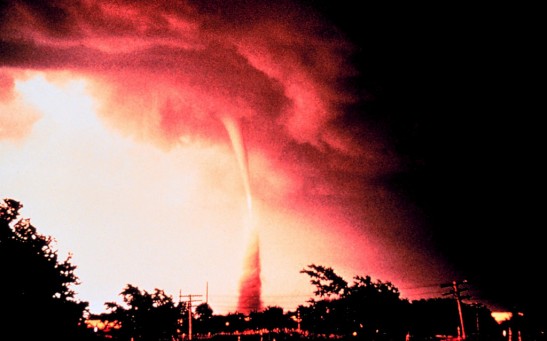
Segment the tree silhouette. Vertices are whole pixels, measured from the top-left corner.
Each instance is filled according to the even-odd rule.
[[[299,272],[304,273],[311,277],[310,282],[317,287],[313,294],[320,297],[326,297],[328,298],[334,295],[343,295],[347,289],[348,283],[341,277],[337,275],[331,267],[327,267],[319,265],[312,264],[308,266],[308,269],[304,269]]]
[[[82,340],[92,336],[86,328],[84,319],[88,303],[76,300],[72,286],[80,284],[75,273],[76,266],[71,263],[71,254],[63,261],[59,261],[53,238],[39,234],[29,219],[19,219],[19,210],[24,206],[14,199],[3,199],[0,203],[0,271],[1,275],[0,288],[3,295],[0,311],[2,318],[1,339],[34,340],[38,339],[71,340],[77,339]]]
[[[200,304],[195,307],[195,314],[193,314],[193,319],[195,322],[193,325],[193,329],[196,334],[206,334],[211,333],[214,325],[213,319],[213,311],[209,304],[204,302]]]
[[[3,199],[0,204],[0,288],[4,294],[0,307],[0,339],[32,340],[49,339],[60,341],[77,340],[86,341],[105,336],[117,341],[157,341],[178,339],[188,328],[188,307],[181,303],[177,304],[162,290],[156,289],[151,293],[129,284],[122,291],[123,305],[111,302],[104,303],[108,312],[92,316],[104,321],[116,322],[120,328],[111,330],[108,335],[93,332],[85,325],[88,303],[77,300],[73,288],[79,281],[70,255],[63,261],[59,261],[53,238],[39,234],[29,219],[18,219],[21,203],[12,199]],[[299,272],[308,275],[316,289],[307,306],[299,306],[296,312],[285,314],[281,307],[270,306],[261,312],[253,312],[248,316],[238,313],[217,317],[207,303],[196,306],[195,331],[208,336],[252,330],[260,332],[276,333],[295,328],[297,319],[302,330],[310,333],[312,338],[337,336],[354,339],[377,340],[403,340],[408,333],[414,339],[430,339],[436,335],[455,335],[458,319],[453,299],[429,299],[409,302],[401,297],[398,289],[389,282],[375,281],[369,276],[354,276],[351,284],[335,273],[333,268],[312,264]],[[502,340],[501,328],[492,317],[490,310],[481,305],[463,304],[463,313],[469,340]],[[526,328],[523,318],[518,315],[511,322],[512,327]]]
[[[321,299],[309,299],[310,305],[298,307],[302,320],[302,328],[314,334],[326,337],[333,335],[369,340],[404,340],[407,334],[413,340],[432,340],[437,335],[457,335],[459,320],[457,309],[453,299],[443,298],[421,299],[410,302],[400,297],[399,291],[392,283],[379,280],[373,281],[370,276],[354,276],[352,285],[348,284],[330,268],[311,264],[300,272],[311,276],[310,282],[316,286],[315,295]],[[483,305],[471,304],[463,304],[463,316],[469,328],[468,340],[480,340],[497,341],[502,339],[501,329],[491,315],[491,311]]]
[[[357,336],[372,339],[404,339],[405,329],[405,313],[408,309],[409,302],[400,298],[399,290],[389,282],[373,281],[370,276],[355,276],[353,282],[350,286],[345,280],[334,272],[332,268],[313,264],[300,271],[311,277],[310,282],[316,286],[315,295],[322,299],[310,299],[310,306],[298,308],[302,315],[302,324],[303,328],[312,332],[325,335]]]
[[[142,290],[135,286],[127,284],[120,294],[122,296],[125,306],[112,302],[105,303],[108,312],[94,316],[100,320],[115,321],[121,323],[121,328],[116,330],[112,331],[111,336],[116,340],[153,341],[171,340],[177,337],[178,332],[179,320],[181,317],[181,309],[173,301],[172,297],[165,294],[164,290],[155,289],[153,293],[149,293],[145,290]]]
[[[262,317],[262,321],[261,327],[266,329],[270,331],[280,330],[289,326],[292,324],[290,318],[284,312],[282,307],[276,306],[269,306],[261,312]]]
[[[195,314],[197,319],[200,320],[204,321],[211,318],[213,315],[213,311],[211,307],[210,307],[208,303],[202,303],[195,307]]]
[[[431,298],[412,301],[409,313],[407,318],[409,327],[410,334],[415,338],[420,339],[424,339],[433,335],[457,335],[459,326],[459,318],[456,304],[452,298]],[[502,336],[502,328],[494,319],[490,310],[486,306],[479,304],[468,304],[462,302],[463,317],[465,321],[466,339],[472,341],[480,340],[497,341],[507,339]]]

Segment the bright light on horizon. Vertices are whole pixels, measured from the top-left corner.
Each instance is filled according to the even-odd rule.
[[[493,311],[491,314],[491,316],[495,319],[497,323],[502,323],[502,322],[510,320],[512,317],[512,313],[510,312]]]

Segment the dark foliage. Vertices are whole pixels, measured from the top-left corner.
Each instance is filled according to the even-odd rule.
[[[460,321],[457,305],[454,299],[444,298],[410,301],[400,298],[399,290],[389,282],[373,281],[370,276],[355,276],[353,283],[349,285],[329,267],[312,265],[300,272],[311,276],[311,283],[317,287],[315,293],[320,299],[310,299],[310,305],[298,307],[302,320],[302,328],[316,337],[323,338],[336,337],[369,340],[404,340],[407,336],[414,340],[430,340],[440,335],[457,336]],[[469,340],[501,340],[501,327],[495,321],[486,307],[478,305],[462,304],[463,316]]]
[[[129,284],[120,293],[126,306],[111,302],[105,304],[110,311],[93,317],[105,321],[116,321],[122,328],[112,330],[110,335],[114,340],[157,341],[169,341],[177,337],[179,322],[186,310],[176,305],[171,296],[165,294],[164,290],[156,289],[151,293]]]
[[[1,275],[0,290],[4,294],[0,308],[1,318],[0,339],[35,340],[39,339],[66,340],[84,340],[92,336],[85,326],[84,315],[89,303],[76,300],[72,286],[79,284],[75,272],[76,266],[72,265],[70,255],[63,261],[59,261],[53,238],[39,234],[29,219],[18,219],[21,203],[12,199],[4,199],[0,204],[0,271]]]
[[[312,299],[309,306],[299,308],[302,315],[302,324],[303,328],[317,334],[326,336],[331,335],[337,335],[345,337],[356,337],[370,339],[375,338],[388,339],[392,337],[396,339],[404,339],[404,335],[408,330],[404,317],[409,308],[409,302],[400,298],[400,292],[390,282],[374,281],[369,277],[355,276],[352,284],[350,285],[334,272],[332,268],[311,264],[308,268],[301,271],[311,277],[311,283],[317,287],[315,294],[323,299],[317,300]]]
[[[111,302],[105,303],[107,312],[89,318],[112,322],[113,328],[94,332],[85,325],[87,303],[76,300],[72,287],[79,282],[69,255],[64,261],[59,261],[53,238],[39,234],[29,219],[18,219],[21,203],[11,199],[4,199],[0,204],[0,269],[2,276],[0,287],[5,294],[0,310],[2,314],[0,338],[23,340],[51,339],[59,341],[72,340],[84,341],[101,339],[147,341],[178,340],[182,337],[188,337],[190,322],[189,306],[182,302],[177,304],[162,290],[156,289],[151,293],[129,284],[122,291],[123,305]],[[309,300],[309,305],[299,307],[294,311],[285,313],[282,307],[270,306],[262,311],[254,311],[247,315],[236,312],[224,316],[216,315],[206,302],[197,306],[191,320],[194,336],[229,339],[240,334],[249,340],[263,337],[288,340],[322,339],[383,340],[431,340],[441,335],[456,336],[460,325],[459,313],[455,300],[450,298],[425,299],[410,302],[400,297],[399,290],[389,282],[375,281],[369,276],[355,276],[351,284],[336,274],[332,268],[313,264],[300,271],[310,277],[316,297]],[[462,303],[462,313],[468,340],[502,340],[502,330],[516,329],[528,338],[540,340],[544,339],[542,330],[537,328],[537,322],[518,315],[507,323],[500,325],[492,318],[491,311],[482,305]]]

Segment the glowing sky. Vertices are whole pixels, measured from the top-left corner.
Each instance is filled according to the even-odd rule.
[[[78,298],[90,302],[91,312],[103,312],[103,302],[119,300],[117,295],[127,283],[149,291],[159,287],[177,298],[179,293],[204,295],[207,285],[209,303],[216,314],[234,311],[248,234],[245,225],[247,207],[245,186],[224,120],[228,118],[239,124],[247,151],[254,221],[260,232],[263,305],[279,305],[289,310],[311,298],[313,290],[307,277],[298,271],[312,263],[330,266],[349,281],[356,274],[393,282],[409,299],[440,295],[439,285],[458,276],[443,260],[422,224],[420,210],[387,185],[385,179],[406,169],[405,160],[396,153],[388,136],[376,127],[356,123],[356,103],[366,102],[367,93],[351,85],[360,72],[350,61],[357,48],[342,32],[310,8],[285,1],[268,2],[236,1],[233,6],[217,7],[186,1],[157,1],[135,5],[128,1],[104,2],[85,0],[41,4],[12,1],[1,7],[0,45],[0,196],[23,202],[22,216],[30,218],[40,233],[55,237],[61,255],[71,252],[82,284],[75,288]]]

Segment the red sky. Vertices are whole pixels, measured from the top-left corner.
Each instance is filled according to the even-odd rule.
[[[300,270],[313,263],[332,267],[349,281],[353,275],[366,275],[395,284],[405,296],[412,299],[442,294],[439,284],[459,278],[427,227],[430,223],[423,208],[391,180],[402,174],[410,174],[425,160],[401,153],[400,141],[374,114],[378,84],[359,85],[368,76],[379,77],[354,60],[368,51],[352,35],[306,3],[235,1],[226,6],[206,5],[190,1],[129,2],[59,1],[43,4],[14,0],[1,7],[0,33],[0,194],[23,202],[23,214],[31,219],[41,232],[57,238],[60,252],[72,252],[82,284],[76,288],[79,298],[90,302],[93,313],[102,311],[102,303],[114,300],[127,282],[149,291],[157,287],[173,294],[203,294],[207,283],[212,310],[223,313],[234,309],[248,231],[245,186],[225,123],[226,117],[240,126],[248,163],[249,185],[253,203],[253,221],[260,233],[264,304],[292,308],[310,298],[313,289]]]

